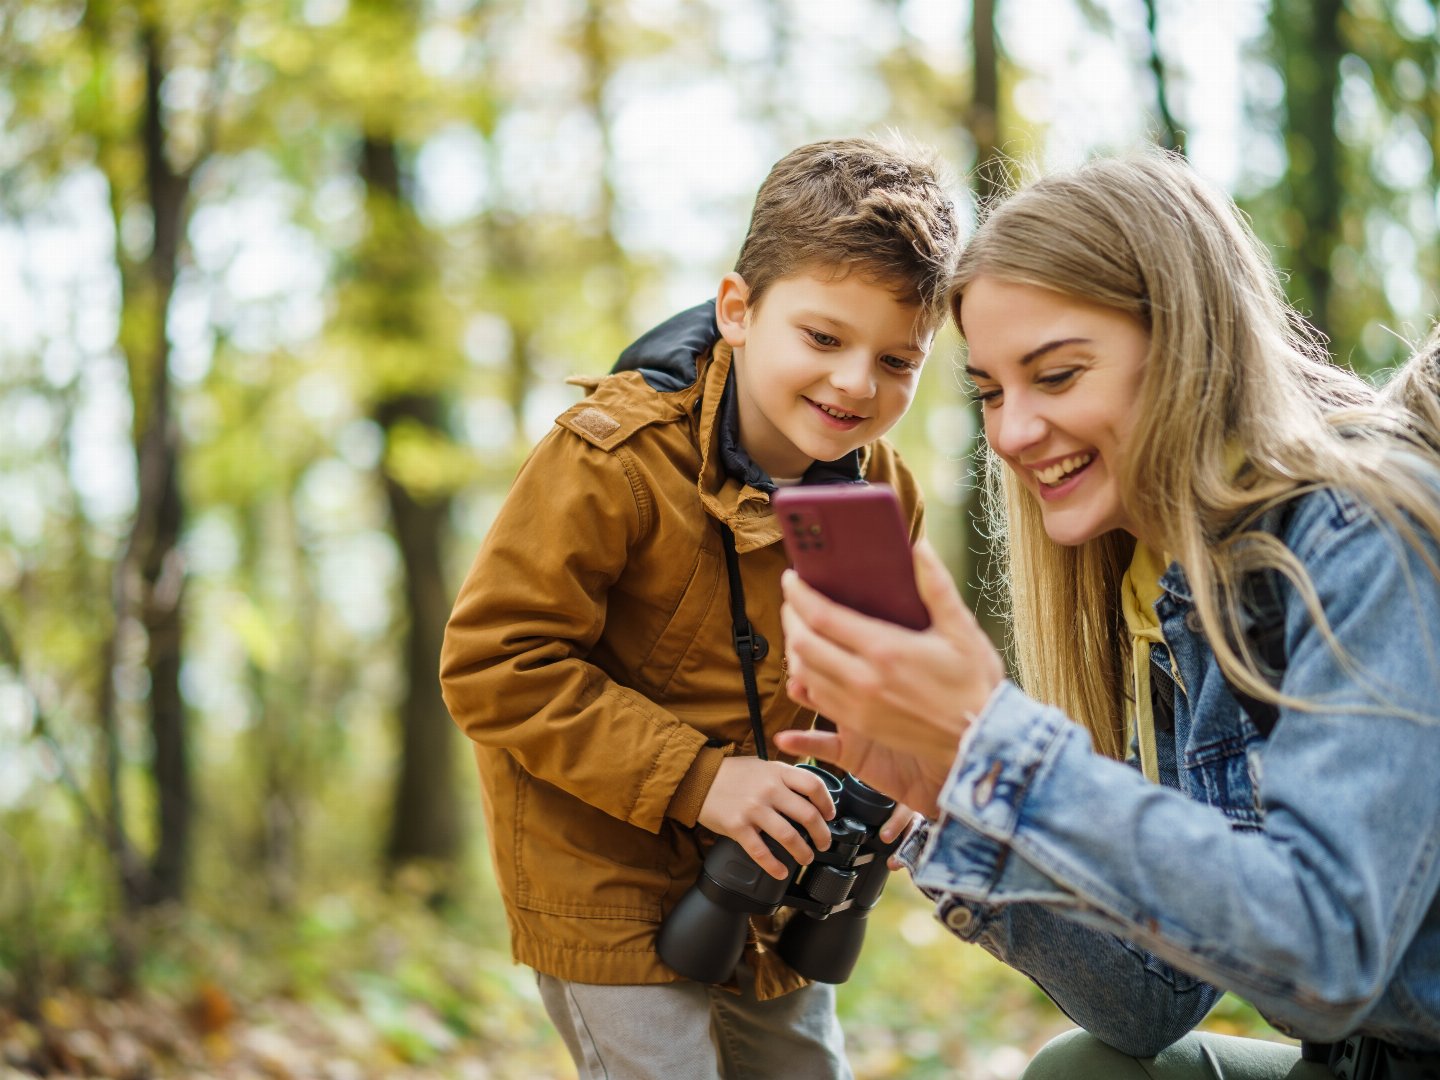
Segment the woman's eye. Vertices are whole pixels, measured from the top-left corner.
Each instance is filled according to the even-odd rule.
[[[1051,387],[1062,386],[1075,375],[1077,369],[1064,369],[1058,371],[1050,372],[1038,377],[1036,381],[1044,386]]]
[[[832,348],[839,345],[839,339],[819,331],[813,330],[808,330],[807,333],[815,344],[827,348]]]
[[[979,403],[984,409],[999,404],[1001,391],[997,389],[983,390],[976,389],[969,394],[969,400],[974,403]]]

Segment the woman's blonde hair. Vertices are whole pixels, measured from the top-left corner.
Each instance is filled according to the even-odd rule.
[[[1250,527],[1265,510],[1306,491],[1329,484],[1353,492],[1422,552],[1416,527],[1440,536],[1440,507],[1420,468],[1395,466],[1440,447],[1440,335],[1433,334],[1421,353],[1383,393],[1328,360],[1321,338],[1288,305],[1267,254],[1232,201],[1206,184],[1179,158],[1158,151],[1127,158],[1096,160],[1067,173],[1040,179],[991,208],[960,257],[951,304],[960,328],[966,287],[979,276],[1050,289],[1128,313],[1149,329],[1150,343],[1128,458],[1119,464],[1120,489],[1131,519],[1148,522],[1168,555],[1183,564],[1202,628],[1229,680],[1254,698],[1305,707],[1269,688],[1241,641],[1237,591],[1247,572],[1274,567],[1295,585],[1321,630],[1335,643],[1303,566],[1277,539]],[[1013,620],[1013,658],[1026,691],[1065,710],[1089,729],[1100,752],[1122,757],[1124,625],[1118,598],[1134,539],[1119,531],[1067,548],[1048,540],[1035,499],[987,452],[987,504]]]

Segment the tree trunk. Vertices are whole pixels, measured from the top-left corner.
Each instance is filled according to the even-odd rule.
[[[144,150],[155,241],[149,264],[153,317],[150,367],[152,378],[149,415],[145,419],[140,446],[140,504],[137,513],[137,564],[141,576],[140,613],[148,635],[151,728],[154,754],[152,769],[157,792],[157,847],[152,860],[150,904],[183,900],[189,855],[193,805],[185,713],[179,680],[182,651],[184,565],[179,545],[185,512],[178,484],[181,450],[178,428],[172,409],[168,366],[169,346],[166,328],[186,217],[189,177],[174,172],[167,161],[160,92],[164,76],[161,41],[152,29],[143,38],[147,73],[144,124]]]
[[[405,628],[406,688],[399,714],[400,758],[385,858],[390,873],[413,861],[453,864],[460,852],[461,836],[456,790],[457,734],[441,698],[438,675],[441,643],[451,601],[443,576],[443,551],[450,504],[449,498],[420,501],[388,473],[384,476],[392,531],[401,555],[408,622]],[[359,170],[372,203],[400,211],[406,230],[418,244],[419,224],[404,206],[398,155],[392,139],[368,136],[363,143]],[[375,403],[373,417],[389,437],[402,423],[439,430],[444,406],[433,394],[395,392]],[[380,335],[409,334],[418,340],[423,332],[400,291],[414,281],[396,283],[398,307],[389,308]]]
[[[438,674],[442,637],[452,601],[442,576],[442,536],[448,521],[449,499],[421,503],[390,477],[385,478],[393,526],[405,569],[405,594],[409,620],[405,648],[408,690],[401,708],[402,758],[386,860],[393,869],[408,861],[420,859],[450,862],[458,855],[461,836],[453,777],[459,741],[441,696]],[[404,419],[436,426],[438,419],[434,398],[412,397],[385,401],[378,417],[386,428]]]
[[[1000,105],[999,101],[998,48],[995,25],[997,0],[974,0],[972,7],[971,41],[972,47],[973,85],[967,125],[975,144],[975,167],[972,185],[977,200],[982,206],[1003,193],[1006,183],[1006,168],[998,152]]]
[[[1284,187],[1290,212],[1285,219],[1288,251],[1280,255],[1291,273],[1288,287],[1291,298],[1324,333],[1330,325],[1330,262],[1339,238],[1344,179],[1341,175],[1341,150],[1335,126],[1340,62],[1344,51],[1341,38],[1342,0],[1276,0],[1270,14],[1276,56],[1285,84],[1285,139],[1288,161]]]
[[[1161,127],[1158,140],[1165,148],[1176,151],[1181,154],[1185,154],[1184,135],[1171,110],[1167,74],[1160,47],[1158,32],[1158,0],[1144,0],[1150,53],[1149,64],[1156,84],[1156,106]]]
[[[167,160],[161,93],[165,75],[162,37],[153,23],[142,28],[139,41],[145,69],[145,91],[138,146],[145,165],[145,200],[153,221],[153,243],[146,261],[123,274],[123,317],[140,332],[124,335],[132,396],[138,480],[137,506],[126,544],[113,570],[114,626],[101,654],[100,724],[105,745],[110,839],[126,918],[140,908],[184,900],[193,809],[185,711],[179,684],[183,630],[183,564],[179,544],[185,513],[178,482],[182,446],[171,405],[167,320],[187,214],[190,175],[176,172]],[[151,776],[155,787],[156,846],[147,867],[134,857],[127,838],[120,789],[117,707],[113,685],[122,654],[120,643],[136,621],[146,630]],[[119,175],[110,175],[117,236],[124,205]],[[117,964],[124,982],[127,963],[122,956]]]
[[[1000,134],[1000,109],[998,49],[995,25],[996,0],[973,0],[971,33],[974,81],[967,123],[976,147],[972,186],[977,203],[983,208],[1004,193],[1008,183],[1008,171],[999,150]],[[987,536],[981,501],[984,437],[978,434],[969,455],[977,479],[961,506],[961,548],[966,564],[963,569],[964,598],[995,645],[1003,650],[1006,640],[1005,601],[990,588],[1000,568]],[[977,433],[983,428],[978,406],[971,404]]]

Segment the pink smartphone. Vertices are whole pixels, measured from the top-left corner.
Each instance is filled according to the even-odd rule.
[[[803,580],[830,598],[863,613],[913,629],[926,629],[930,621],[916,587],[908,529],[894,490],[886,484],[844,485],[797,486],[778,490],[773,497],[790,560]]]

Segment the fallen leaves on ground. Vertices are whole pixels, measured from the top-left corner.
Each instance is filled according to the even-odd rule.
[[[203,983],[190,1000],[179,1001],[152,994],[120,1000],[98,999],[67,991],[43,1000],[37,1017],[26,1019],[0,1009],[0,1079],[17,1080],[22,1077],[101,1077],[116,1080],[160,1080],[173,1077],[222,1080],[352,1080],[450,1077],[459,1080],[503,1080],[574,1075],[552,1041],[519,1031],[496,1038],[461,1037],[423,1002],[407,1002],[381,1018],[359,1001],[352,1008],[278,998],[243,1004],[235,1001],[218,985]]]

